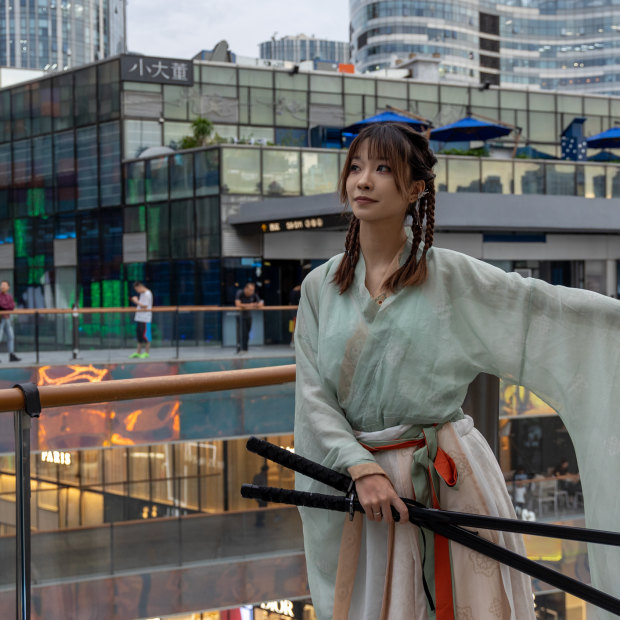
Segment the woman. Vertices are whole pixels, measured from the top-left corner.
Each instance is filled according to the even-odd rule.
[[[618,347],[619,304],[599,295],[550,285],[504,272],[459,253],[433,248],[435,193],[433,166],[437,163],[425,138],[403,124],[384,123],[367,126],[352,143],[340,180],[340,197],[354,211],[344,252],[310,273],[303,284],[295,336],[297,363],[295,446],[297,453],[352,476],[366,514],[349,522],[340,514],[310,509],[301,509],[310,588],[319,619],[486,618],[534,619],[530,578],[473,552],[405,523],[407,512],[399,496],[414,497],[432,507],[515,518],[501,471],[487,443],[460,409],[470,382],[482,371],[528,386],[560,411],[580,454],[592,449],[593,427],[586,419],[595,404],[600,410],[599,421],[617,431],[618,443],[600,447],[593,457],[599,464],[585,486],[593,493],[604,490],[607,483],[601,470],[608,457],[620,461],[620,425],[615,412],[610,372],[614,373]],[[613,576],[601,569],[610,563],[620,568],[620,559],[609,553],[591,559],[594,582],[606,589],[614,589]],[[521,537],[503,532],[479,532],[495,542],[523,554]],[[606,513],[591,513],[589,526],[614,529],[620,504]],[[330,493],[330,489],[299,475],[295,484],[299,490]],[[400,524],[392,522],[391,506],[401,514]],[[410,232],[406,233],[402,225],[410,217]]]

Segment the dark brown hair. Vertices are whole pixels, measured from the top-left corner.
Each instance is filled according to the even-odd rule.
[[[412,217],[411,227],[413,235],[412,249],[403,266],[394,272],[385,283],[385,288],[391,292],[405,286],[413,286],[423,283],[427,276],[426,255],[433,242],[434,234],[435,191],[433,166],[438,162],[425,137],[404,123],[385,122],[372,124],[363,129],[353,141],[351,145],[339,179],[338,191],[342,204],[348,204],[346,184],[350,171],[353,158],[357,156],[362,143],[367,142],[369,158],[385,160],[391,167],[396,187],[405,198],[409,196],[412,183],[422,179],[425,183],[426,195],[408,206],[406,214]],[[359,234],[360,222],[358,218],[352,215],[345,243],[345,252],[332,281],[338,285],[341,295],[352,285],[356,265],[359,259],[360,249]],[[423,249],[419,260],[417,254],[422,242]]]

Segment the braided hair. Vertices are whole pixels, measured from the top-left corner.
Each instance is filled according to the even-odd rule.
[[[425,184],[425,194],[408,206],[406,215],[411,216],[411,225],[413,240],[411,251],[404,264],[387,279],[384,285],[386,290],[392,292],[405,286],[415,286],[423,283],[427,277],[426,255],[433,243],[435,216],[435,188],[433,167],[438,161],[429,146],[428,140],[420,133],[403,123],[384,122],[370,125],[362,130],[352,143],[339,180],[339,195],[342,203],[348,205],[346,185],[353,159],[357,154],[362,143],[367,141],[369,157],[388,161],[392,170],[396,187],[403,196],[408,195],[413,182],[423,180]],[[360,220],[352,214],[345,244],[345,252],[333,279],[341,294],[351,286],[360,253]]]

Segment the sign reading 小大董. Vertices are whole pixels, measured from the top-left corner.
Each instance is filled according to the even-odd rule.
[[[131,81],[192,86],[194,82],[193,61],[186,60],[141,56],[137,55],[126,55],[121,57],[121,80]]]

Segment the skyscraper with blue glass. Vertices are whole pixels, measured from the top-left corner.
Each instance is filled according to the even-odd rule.
[[[433,55],[440,59],[439,77],[446,80],[549,90],[584,90],[604,94],[620,94],[620,3],[616,0],[503,0],[495,3],[488,0],[458,2],[453,0],[350,0],[351,38],[352,60],[360,71],[372,71],[390,66],[396,58],[405,59],[418,54]]]
[[[0,66],[47,70],[63,70],[125,52],[125,0],[0,0]]]

